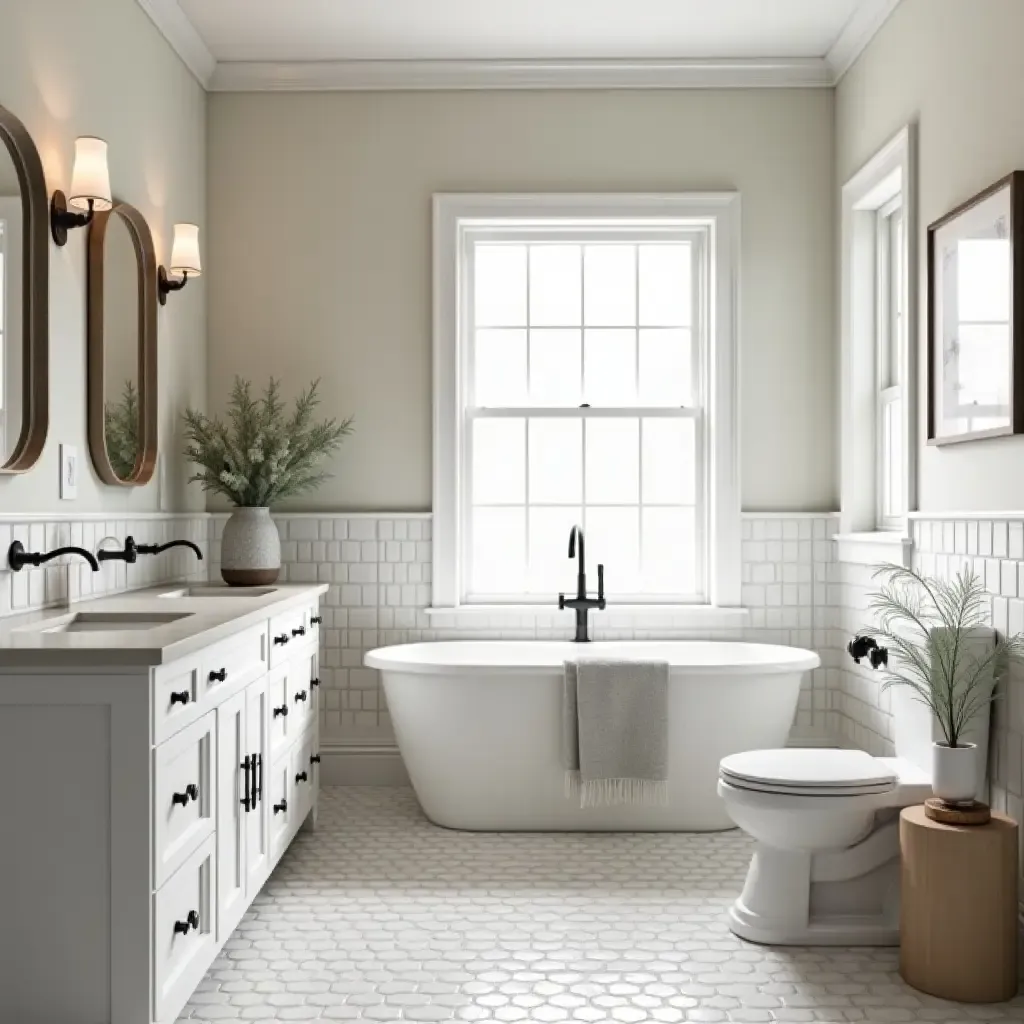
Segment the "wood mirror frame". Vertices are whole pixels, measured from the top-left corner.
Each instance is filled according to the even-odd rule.
[[[112,210],[97,213],[89,227],[87,264],[88,284],[87,374],[88,378],[88,435],[91,458],[97,473],[104,483],[115,486],[138,486],[148,483],[153,477],[157,454],[157,264],[153,239],[148,224],[140,212],[129,204],[115,200]],[[135,250],[137,272],[139,418],[139,443],[133,468],[128,477],[119,477],[112,466],[106,445],[105,422],[106,403],[104,322],[105,250],[106,236],[111,217],[120,217],[128,229]]]
[[[5,462],[0,467],[0,475],[22,474],[33,467],[42,453],[48,432],[49,252],[49,203],[43,166],[37,149],[24,124],[8,110],[0,105],[0,139],[6,147],[15,168],[21,193],[23,216],[22,319],[22,399],[21,422],[18,438]]]

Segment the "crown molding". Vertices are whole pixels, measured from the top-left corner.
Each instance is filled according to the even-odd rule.
[[[219,62],[210,84],[211,91],[344,91],[605,89],[799,88],[830,87],[832,74],[824,59],[721,60],[559,60],[418,61],[412,60],[304,62]]]
[[[837,84],[869,44],[900,4],[901,0],[862,0],[861,4],[857,7],[835,42],[826,55],[825,60],[832,74],[832,83]]]
[[[148,16],[189,70],[204,88],[208,89],[218,63],[176,0],[137,0],[138,4]]]

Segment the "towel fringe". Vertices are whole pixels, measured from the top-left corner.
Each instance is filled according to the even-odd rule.
[[[570,799],[578,799],[581,808],[586,808],[627,804],[647,806],[666,806],[668,802],[668,780],[652,780],[633,778],[618,778],[583,780],[579,771],[567,770],[564,777],[564,795]]]

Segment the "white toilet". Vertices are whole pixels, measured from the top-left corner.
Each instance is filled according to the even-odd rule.
[[[805,945],[897,945],[899,941],[899,860],[898,821],[900,808],[922,802],[931,795],[931,749],[935,724],[927,708],[893,690],[896,757],[874,757],[860,750],[821,748],[761,750],[732,755],[721,760],[718,790],[733,821],[757,841],[743,891],[729,911],[731,930],[743,939],[766,944]],[[978,744],[979,765],[986,764],[989,724],[979,721],[968,739]]]

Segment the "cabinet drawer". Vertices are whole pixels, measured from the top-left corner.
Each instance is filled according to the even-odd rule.
[[[309,628],[308,609],[304,606],[299,606],[272,617],[270,621],[270,666],[275,667],[283,663],[297,647],[304,645],[312,640],[313,635]]]
[[[311,729],[294,747],[292,755],[292,771],[291,780],[294,788],[293,795],[295,806],[295,813],[291,823],[296,831],[314,804],[317,775],[315,765],[312,761],[317,734]]]
[[[212,767],[215,762],[216,712],[211,711],[157,747],[154,754],[154,888],[159,888],[179,867],[197,845],[214,831],[215,805]]]
[[[291,729],[292,708],[294,703],[292,696],[292,675],[289,670],[289,662],[269,672],[267,684],[269,725],[269,750],[271,759],[287,749],[289,739],[294,734]]]
[[[154,895],[153,930],[154,978],[154,1020],[173,1022],[207,970],[216,953],[216,928],[213,883],[216,868],[215,837],[211,834]]]
[[[319,682],[317,673],[319,653],[315,647],[307,647],[304,651],[296,652],[288,661],[288,684],[291,713],[288,724],[288,732],[293,737],[298,735],[306,729],[309,722],[316,719]]]
[[[275,864],[286,847],[291,835],[291,826],[297,810],[295,806],[293,774],[293,758],[287,754],[274,760],[270,769],[268,795],[270,807],[270,834],[272,863]]]
[[[201,655],[201,679],[205,692],[214,700],[220,701],[220,693],[234,692],[265,671],[268,663],[267,628],[265,623],[246,630],[213,645],[203,651]]]
[[[203,701],[204,689],[201,683],[199,658],[194,657],[156,667],[154,673],[153,743],[157,744],[198,718],[203,712]]]

